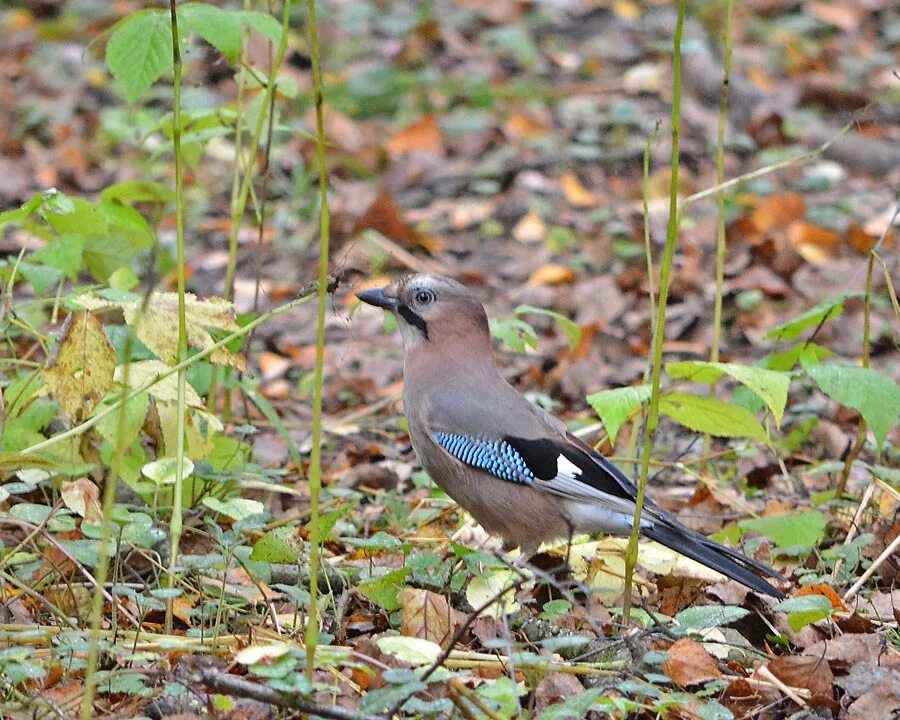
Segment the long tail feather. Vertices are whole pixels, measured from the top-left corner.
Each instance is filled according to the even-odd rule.
[[[765,565],[742,555],[736,551],[716,543],[702,536],[683,529],[669,527],[658,521],[642,531],[645,536],[761,593],[780,599],[784,598],[785,594],[753,571],[755,570],[774,578],[783,579],[777,572]]]

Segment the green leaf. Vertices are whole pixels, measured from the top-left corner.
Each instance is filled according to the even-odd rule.
[[[115,439],[120,428],[120,418],[123,411],[122,406],[102,418],[97,424],[97,430],[102,437],[109,442],[123,448],[128,446],[138,438],[149,409],[149,397],[147,393],[140,393],[124,403],[124,415],[121,426],[122,438]],[[121,398],[121,388],[117,388],[115,392],[107,396],[102,403],[98,404],[93,414],[97,414]]]
[[[900,386],[889,377],[871,369],[845,364],[808,364],[803,367],[827,396],[860,412],[874,434],[877,448],[881,448],[887,435],[900,418]]]
[[[683,627],[687,629],[707,629],[730,624],[739,620],[748,615],[749,611],[741,607],[708,605],[690,607],[678,613],[675,617],[676,621]]]
[[[167,485],[176,483],[177,465],[177,458],[173,457],[165,457],[146,464],[142,469],[142,474],[149,479],[158,485]],[[194,472],[194,463],[188,458],[183,458],[182,467],[182,479],[189,477]]]
[[[44,264],[62,271],[70,280],[75,281],[81,268],[84,237],[80,235],[63,234],[53,240],[43,248],[30,255],[29,259]]]
[[[106,48],[106,62],[119,88],[128,103],[135,103],[173,64],[172,33],[169,12],[151,9],[132,13],[115,25]]]
[[[432,663],[438,658],[441,652],[441,648],[438,644],[423,638],[401,636],[397,635],[379,638],[376,643],[381,651],[392,656],[401,661],[415,665],[423,665]]]
[[[671,378],[683,378],[700,383],[712,383],[717,381],[723,374],[727,374],[757,394],[772,412],[777,424],[780,425],[786,405],[790,378],[787,374],[762,368],[729,363],[696,361],[684,361],[666,364],[666,371]]]
[[[47,205],[41,214],[47,222],[58,234],[95,235],[106,236],[109,232],[109,224],[100,207],[95,204],[80,198],[67,198],[67,202],[61,207]]]
[[[267,532],[254,543],[250,556],[251,560],[274,563],[297,564],[302,552],[302,544],[293,527],[280,527]]]
[[[223,9],[211,4],[198,2],[184,4],[178,8],[178,17],[186,29],[196,33],[222,53],[231,63],[235,63],[241,48],[242,41],[241,20],[236,13]]]
[[[401,606],[397,599],[397,595],[402,588],[407,575],[411,572],[411,568],[403,567],[380,576],[360,583],[357,588],[369,600],[380,607],[388,611],[398,610]]]
[[[814,510],[810,510],[800,514],[772,516],[747,519],[740,522],[739,526],[742,531],[752,531],[757,532],[771,539],[781,549],[802,548],[812,548],[819,542],[824,535],[826,520],[822,513]]]
[[[175,200],[175,191],[167,185],[155,182],[143,180],[128,180],[108,186],[101,193],[101,201],[105,203],[115,201],[126,203],[143,202],[158,204],[164,204]]]
[[[44,193],[36,193],[18,208],[13,209],[0,213],[0,230],[6,225],[12,223],[20,223],[34,213],[40,207],[44,200]]]
[[[849,298],[861,294],[857,292],[846,292],[836,296],[820,303],[796,318],[774,328],[767,333],[766,338],[775,338],[789,340],[797,339],[808,328],[833,320],[842,314],[844,307],[844,302]]]
[[[265,510],[265,506],[262,502],[255,500],[243,498],[232,498],[226,501],[211,497],[205,497],[202,502],[205,506],[238,521],[252,516],[262,514]]]
[[[570,695],[561,702],[549,706],[539,715],[538,720],[578,720],[587,716],[597,699],[604,694],[600,688],[592,688],[583,692]]]
[[[495,319],[490,319],[490,331],[492,336],[507,344],[512,349],[517,352],[525,353],[526,347],[535,348],[537,344],[537,334],[532,326],[519,318],[512,317],[503,320]]]
[[[659,410],[684,426],[698,432],[702,432],[719,437],[746,437],[759,440],[766,440],[766,432],[757,419],[745,409],[725,403],[717,399],[681,393],[670,393],[660,397]]]
[[[796,632],[805,626],[830,616],[832,609],[831,601],[827,597],[820,595],[807,595],[787,599],[774,606],[773,610],[787,613],[787,621],[792,630]]]
[[[274,17],[266,13],[255,11],[247,11],[239,10],[233,12],[240,20],[244,24],[267,38],[276,44],[281,41],[282,31],[282,26]]]
[[[566,336],[568,345],[570,350],[574,350],[580,342],[581,334],[581,328],[574,322],[560,313],[546,309],[527,305],[520,305],[514,311],[516,315],[528,314],[530,313],[544,315],[549,317],[556,321]]]
[[[400,548],[403,544],[398,538],[382,531],[378,531],[369,538],[343,538],[344,542],[358,548],[369,550],[384,550]]]
[[[651,397],[651,387],[648,383],[643,385],[616,388],[598,392],[587,396],[586,400],[598,414],[609,436],[610,442],[614,444],[618,432],[626,421]]]

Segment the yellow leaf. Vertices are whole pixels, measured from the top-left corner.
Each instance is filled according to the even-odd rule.
[[[565,197],[571,206],[581,208],[588,207],[592,207],[598,204],[599,200],[596,196],[585,188],[579,179],[573,172],[569,171],[561,177],[560,181]]]
[[[528,281],[528,285],[533,286],[550,286],[566,284],[575,279],[575,273],[571,268],[557,264],[549,263],[541,266],[533,272]]]
[[[115,369],[115,352],[110,344],[98,319],[88,312],[75,312],[69,316],[63,326],[59,340],[43,375],[47,385],[65,413],[76,422],[85,418],[111,387]]]
[[[521,242],[528,243],[540,242],[544,239],[547,233],[547,227],[537,211],[531,210],[519,220],[512,230],[512,234],[515,239]]]

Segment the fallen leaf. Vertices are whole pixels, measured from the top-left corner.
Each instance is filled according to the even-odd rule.
[[[532,209],[518,221],[512,230],[512,235],[514,239],[524,243],[534,243],[542,241],[547,236],[547,226],[537,211]]]
[[[866,254],[878,243],[879,236],[873,235],[869,233],[861,226],[854,223],[848,228],[846,238],[849,245],[859,253]],[[885,242],[888,245],[892,244],[893,236],[893,232],[889,232]]]
[[[806,209],[803,197],[796,193],[790,192],[779,195],[768,196],[760,199],[750,217],[753,227],[758,234],[764,234],[789,227],[792,223],[803,219]]]
[[[566,199],[573,207],[583,208],[596,206],[599,201],[595,195],[585,188],[575,173],[568,171],[560,178],[560,183]]]
[[[73,481],[63,481],[61,485],[61,496],[66,507],[92,524],[102,524],[102,509],[99,497],[99,488],[87,478],[80,478]]]
[[[281,355],[266,350],[258,355],[258,363],[263,380],[269,381],[283,376],[291,366],[291,360]]]
[[[839,241],[839,236],[836,232],[804,222],[793,222],[788,229],[788,240],[806,261],[814,265],[823,265],[831,259]]]
[[[875,667],[867,669],[872,686],[847,708],[847,714],[848,720],[895,720],[900,706],[900,670],[892,668]]]
[[[822,583],[805,586],[793,595],[796,597],[815,595],[821,595],[827,597],[831,603],[832,607],[839,610],[847,610],[838,593],[829,585]]]
[[[794,656],[781,656],[774,658],[769,662],[768,667],[776,677],[790,687],[805,688],[811,691],[815,695],[831,696],[833,694],[834,676],[827,660],[821,656],[805,655],[798,655]]]
[[[416,152],[425,152],[440,156],[444,155],[445,150],[443,136],[434,114],[427,114],[416,122],[402,129],[385,143],[388,154],[394,159]]]
[[[548,134],[549,130],[546,125],[529,114],[521,113],[514,113],[507,118],[503,126],[506,134],[512,139],[521,138],[535,138],[544,136]]]
[[[566,284],[572,282],[576,276],[575,272],[571,268],[561,265],[552,263],[548,263],[541,266],[532,273],[528,280],[528,286],[552,286]]]
[[[456,631],[465,621],[465,615],[452,608],[444,596],[427,590],[411,588],[405,588],[397,594],[397,599],[402,607],[401,631],[404,636],[423,638],[444,646]]]
[[[672,680],[676,684],[682,687],[686,687],[723,677],[714,659],[701,643],[688,638],[684,638],[675,642],[667,651],[668,656],[663,665],[663,670]]]
[[[386,237],[407,248],[415,248],[423,246],[423,238],[410,223],[405,220],[400,209],[396,204],[391,195],[382,191],[356,223],[353,230],[354,235],[367,229],[376,230]]]

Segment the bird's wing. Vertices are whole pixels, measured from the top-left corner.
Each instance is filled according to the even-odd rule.
[[[506,481],[524,484],[575,502],[593,504],[626,515],[634,515],[637,487],[617,467],[592,448],[571,435],[528,439],[509,436],[475,436],[458,433],[437,431],[432,433],[432,439],[448,453],[461,462]],[[760,592],[782,598],[782,592],[760,577],[757,573],[784,580],[773,569],[730,548],[719,544],[686,527],[673,516],[647,499],[642,515],[641,531],[645,536],[724,574]]]

